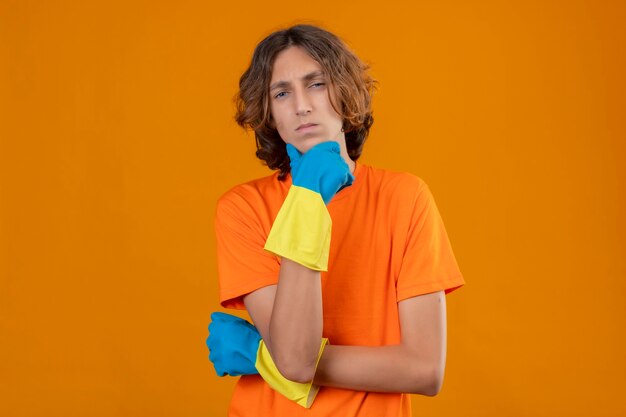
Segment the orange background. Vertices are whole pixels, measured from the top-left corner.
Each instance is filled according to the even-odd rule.
[[[256,2],[146,1],[123,2],[1,1],[0,6],[0,416],[224,416],[235,378],[216,378],[204,344],[209,313],[218,308],[213,218],[216,199],[232,185],[270,173],[254,157],[254,139],[234,125],[232,97],[255,44],[272,30],[303,21],[320,24],[344,38],[370,66],[381,87],[374,100],[375,123],[362,162],[385,168],[409,171],[425,179],[434,193],[467,285],[448,297],[449,342],[447,375],[442,393],[434,398],[414,396],[414,416],[625,416],[626,360],[625,166],[626,146],[626,3],[617,1],[409,2],[380,1]]]

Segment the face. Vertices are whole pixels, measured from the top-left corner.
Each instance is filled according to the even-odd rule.
[[[341,148],[345,151],[345,137],[342,131],[342,118],[332,107],[329,94],[331,86],[319,63],[309,56],[305,50],[300,47],[292,46],[280,52],[275,59],[271,78],[269,95],[272,123],[285,143],[289,143],[296,147],[303,154],[316,144],[327,141],[335,141],[339,143]]]

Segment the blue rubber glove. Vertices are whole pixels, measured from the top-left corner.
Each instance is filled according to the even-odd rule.
[[[286,145],[292,172],[292,185],[274,221],[264,247],[268,251],[280,257],[289,259],[313,270],[327,271],[332,227],[332,220],[327,208],[329,202],[342,187],[352,184],[354,177],[350,172],[349,167],[341,155],[339,144],[331,141],[319,143],[302,155],[291,143]]]
[[[255,366],[261,336],[257,329],[249,322],[233,315],[214,311],[211,315],[211,322],[209,326],[209,334],[206,343],[210,351],[209,358],[213,364],[218,376],[229,375],[233,376],[259,374]]]
[[[287,143],[286,148],[290,161],[292,180],[293,185],[299,186],[320,194],[325,204],[327,204],[339,190],[353,183],[354,177],[351,173],[348,165],[340,154],[340,148],[337,142],[331,141],[317,144],[304,154],[300,153],[293,145]]]
[[[282,376],[276,366],[258,330],[250,323],[243,319],[226,313],[215,312],[210,315],[212,320],[209,326],[209,336],[206,343],[210,351],[209,358],[212,362],[218,376],[230,375],[234,376],[259,374],[272,389],[305,408],[310,408],[320,388],[311,381],[307,383],[299,383],[291,381]],[[329,339],[323,338],[321,342],[318,358],[319,360]]]

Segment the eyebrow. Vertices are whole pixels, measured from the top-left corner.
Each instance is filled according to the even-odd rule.
[[[323,77],[324,75],[323,71],[314,71],[303,76],[301,79],[305,83],[319,77]],[[287,81],[278,81],[270,85],[270,91],[280,88],[290,87],[291,83]]]

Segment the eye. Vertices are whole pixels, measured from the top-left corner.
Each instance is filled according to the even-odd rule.
[[[274,95],[274,98],[277,99],[284,97],[287,93],[283,91],[280,92]]]
[[[318,82],[311,84],[310,87],[313,88],[318,88],[323,86],[326,84],[323,82]]]

